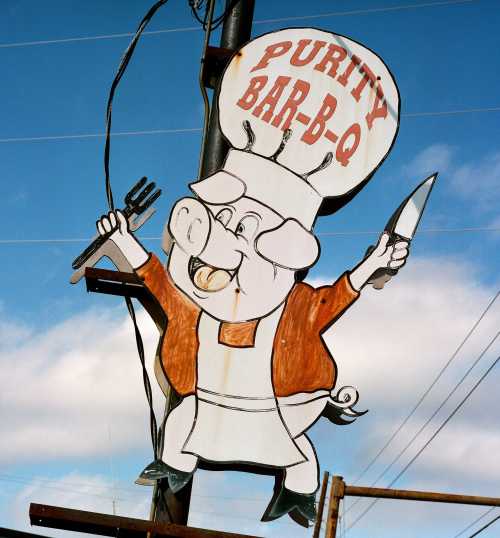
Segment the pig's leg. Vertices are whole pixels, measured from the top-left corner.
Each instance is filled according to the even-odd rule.
[[[170,467],[178,471],[185,473],[192,473],[195,469],[197,464],[198,458],[191,454],[182,453],[182,449],[189,435],[195,420],[196,412],[196,400],[194,395],[183,398],[181,403],[170,412],[165,425],[165,437],[163,457],[163,461]]]
[[[306,461],[286,468],[284,482],[277,496],[273,497],[262,518],[262,521],[272,521],[288,513],[299,524],[307,527],[307,521],[314,521],[316,518],[315,499],[315,493],[319,485],[318,478],[318,465],[313,446],[305,434],[302,434],[294,440],[307,459]]]
[[[319,468],[315,451],[311,443],[306,435],[302,434],[294,440],[307,459],[306,461],[287,468],[286,467],[284,486],[289,490],[303,494],[311,494],[316,492],[319,486]]]

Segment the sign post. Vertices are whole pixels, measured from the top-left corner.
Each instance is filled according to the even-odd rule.
[[[330,501],[330,507],[327,524],[327,531],[326,538],[335,538],[338,522],[340,500],[347,496],[363,497],[370,498],[404,500],[458,504],[500,507],[500,498],[445,493],[424,491],[403,490],[357,486],[346,485],[341,476],[334,476],[332,486]]]

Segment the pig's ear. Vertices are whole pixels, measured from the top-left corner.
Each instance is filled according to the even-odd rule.
[[[162,236],[162,248],[164,252],[168,255],[170,254],[170,251],[173,244],[173,239],[170,232],[169,227],[169,220],[167,220],[164,225]]]
[[[189,185],[190,189],[203,201],[212,204],[227,204],[235,201],[244,196],[246,190],[246,186],[239,178],[224,170],[221,170],[206,178]]]
[[[320,251],[318,240],[312,233],[305,228],[295,219],[287,219],[276,228],[261,233],[256,239],[255,245],[258,253],[266,259],[279,266],[295,270],[311,267],[318,259]]]

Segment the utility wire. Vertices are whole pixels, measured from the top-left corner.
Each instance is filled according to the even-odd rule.
[[[105,138],[107,133],[82,133],[84,134],[66,135],[55,135],[31,137],[13,137],[0,139],[0,143],[30,142],[59,140],[82,139]],[[185,128],[163,129],[147,130],[112,132],[109,137],[130,136],[157,135],[164,134],[192,133],[201,131],[201,128],[195,127],[197,128]]]
[[[480,534],[485,530],[492,525],[498,520],[500,519],[500,515],[496,517],[487,524],[478,530],[478,531],[471,535],[470,536],[469,538],[472,538]]]
[[[25,137],[14,137],[0,138],[0,143],[14,143],[27,142],[50,141],[78,139],[106,138],[106,133],[82,133],[84,134],[66,135],[53,135]],[[403,113],[400,117],[416,118],[420,117],[443,116],[449,116],[473,113],[483,113],[500,112],[500,107],[488,107],[484,108],[480,108],[462,109],[446,111],[436,111],[409,113]],[[203,132],[203,128],[199,127],[183,128],[161,129],[116,132],[110,134],[111,137],[126,136],[133,136],[156,135],[170,134],[193,133]]]
[[[0,239],[0,245],[17,244],[21,244],[70,243],[86,243],[93,240],[93,238],[44,238],[38,239],[34,238],[32,239]],[[481,232],[500,232],[500,227],[468,227],[464,228],[436,229],[426,229],[418,230],[415,234],[436,233],[458,233]],[[315,235],[326,237],[333,236],[347,236],[370,235],[380,234],[380,230],[374,231],[350,231],[328,232],[319,232]],[[142,241],[157,241],[163,238],[160,236],[146,236],[137,238]]]
[[[392,481],[388,484],[388,488],[392,487],[413,464],[424,451],[457,413],[478,387],[495,367],[500,360],[500,356],[498,356],[492,364],[474,385],[471,389],[443,422],[439,428],[434,433],[405,466]],[[378,498],[369,504],[369,505],[349,526],[347,530],[351,530],[373,507],[380,499]]]
[[[485,354],[493,344],[500,334],[500,330],[489,343],[470,367],[433,413],[398,454],[374,481],[369,485],[372,487],[394,466],[441,410],[469,375]],[[499,291],[483,313],[480,318],[469,332],[465,339],[457,350],[457,353],[475,329],[500,293]],[[359,498],[349,507],[351,509],[361,502],[361,498]],[[413,413],[418,407],[428,393],[426,392],[412,412]],[[397,434],[407,421],[406,419],[391,439],[392,440]],[[444,369],[439,373],[441,375],[456,355],[454,355]],[[432,386],[427,390],[431,391]],[[380,455],[383,451],[382,449],[379,453]],[[388,442],[384,448],[388,446]],[[407,419],[412,415],[410,414]]]
[[[428,395],[457,356],[465,344],[467,342],[493,305],[500,294],[500,289],[488,304],[479,317],[474,323],[453,353],[429,386],[424,392],[410,412],[384,445],[355,479],[353,483],[358,482],[371,468],[401,431],[418,409]],[[384,472],[379,478],[385,474],[385,470]],[[459,387],[457,385],[454,390]],[[442,406],[447,401],[446,399]],[[449,398],[452,393],[450,393]]]
[[[499,330],[478,357],[468,369],[447,396],[433,413],[421,427],[406,445],[393,460],[384,470],[371,485],[373,487],[393,466],[410,447],[430,423],[443,408],[453,395],[467,378],[475,367],[489,350],[500,334]],[[495,298],[498,296],[498,292]]]
[[[324,13],[268,19],[262,19],[253,21],[255,25],[305,20],[321,19],[342,16],[349,16],[380,13],[387,13],[407,10],[427,8],[448,6],[478,2],[480,0],[450,0],[446,1],[418,3],[419,4],[406,4],[395,6],[384,6],[372,8],[355,10]],[[105,40],[134,37],[135,33],[131,32],[108,34],[93,36],[86,36],[57,39],[51,39],[9,43],[0,44],[0,49],[15,48],[34,46],[39,46],[57,44],[65,44],[75,42],[85,42],[97,40]],[[141,32],[143,36],[148,36],[173,33],[177,33],[199,31],[203,28],[199,26],[191,26],[187,27],[182,27]]]
[[[479,522],[496,509],[496,507],[492,507],[482,514],[481,516],[476,519],[465,528],[452,538],[458,538],[464,534]]]
[[[265,24],[281,22],[289,22],[301,20],[326,18],[338,16],[348,16],[400,11],[423,8],[449,6],[459,4],[469,4],[480,0],[447,0],[449,1],[434,2],[430,2],[415,4],[409,4],[393,6],[363,9],[340,12],[335,12],[313,15],[295,16],[267,19],[256,21],[256,24]]]

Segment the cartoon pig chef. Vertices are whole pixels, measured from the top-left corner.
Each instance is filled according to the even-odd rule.
[[[403,265],[408,254],[407,243],[403,241],[387,247],[388,235],[383,233],[375,250],[352,271],[344,274],[332,285],[316,289],[295,279],[296,272],[312,266],[319,256],[318,240],[308,229],[312,215],[303,214],[303,197],[308,195],[304,180],[272,161],[248,152],[231,149],[223,170],[190,186],[198,198],[183,198],[173,207],[168,227],[174,240],[166,271],[155,254],[148,254],[128,230],[126,220],[120,212],[102,217],[98,227],[102,234],[116,228],[110,239],[118,246],[147,287],[160,303],[168,319],[168,327],[161,346],[162,364],[169,382],[183,400],[169,415],[166,425],[164,460],[171,487],[175,492],[187,483],[200,458],[213,462],[243,462],[285,469],[284,487],[275,504],[280,510],[269,510],[268,517],[273,518],[296,508],[308,519],[314,519],[314,494],[318,486],[318,466],[314,450],[305,432],[323,412],[335,383],[336,367],[320,336],[357,298],[361,289],[378,268],[397,268]],[[268,186],[278,177],[299,192],[294,205]]]
[[[297,171],[297,165],[290,166],[300,142],[300,129],[292,122],[292,129],[274,129],[272,137],[266,135],[270,127],[241,109],[237,118],[247,143],[231,146],[222,170],[189,186],[195,196],[180,199],[172,210],[165,232],[173,239],[166,269],[155,255],[147,252],[129,231],[125,217],[118,211],[101,217],[97,231],[110,236],[162,308],[169,322],[158,351],[164,375],[182,401],[167,416],[162,469],[149,469],[151,478],[167,477],[174,493],[188,483],[200,459],[210,462],[251,464],[283,471],[283,481],[264,514],[263,520],[275,519],[287,513],[296,520],[315,520],[314,498],[318,487],[318,461],[306,431],[322,414],[327,406],[343,405],[332,394],[336,379],[336,365],[321,336],[358,297],[361,290],[378,268],[401,268],[408,255],[408,243],[404,241],[388,246],[389,234],[382,234],[375,249],[352,270],[343,274],[334,284],[316,289],[301,281],[301,275],[319,259],[319,242],[311,230],[325,197],[325,171],[331,172],[331,184],[340,192],[334,177],[346,172],[328,152],[318,167],[318,151],[311,148],[310,172]],[[397,131],[397,119],[391,118],[392,134],[377,154],[358,148],[349,165],[356,175],[353,186],[364,183],[388,152]],[[230,138],[224,118],[224,81],[231,80],[231,91],[237,91],[230,65],[224,76],[219,101],[222,131]],[[382,62],[358,44],[343,38],[357,54]],[[238,60],[239,73],[246,58],[243,48]],[[350,193],[353,183],[344,182],[344,193]],[[266,146],[267,153],[255,149]],[[369,167],[360,174],[359,166]],[[377,135],[377,122],[371,134]]]

